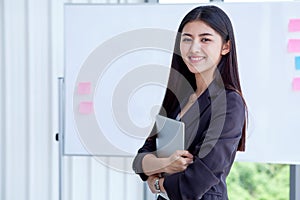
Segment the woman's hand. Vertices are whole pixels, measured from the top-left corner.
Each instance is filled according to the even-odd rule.
[[[171,174],[183,171],[193,162],[193,155],[188,152],[189,151],[183,150],[176,150],[178,151],[174,152],[171,156],[167,158],[167,161],[166,166],[164,170],[166,173]]]
[[[154,155],[153,154],[149,154],[145,155],[142,161],[142,165],[144,173],[148,176],[155,175],[162,173],[166,173],[171,174],[183,171],[187,168],[187,166],[193,162],[193,155],[188,152],[189,151],[183,150],[177,150],[177,151],[173,153],[170,157],[164,158],[158,158]]]

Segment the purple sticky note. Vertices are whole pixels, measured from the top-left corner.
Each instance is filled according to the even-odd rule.
[[[296,78],[294,78],[293,81],[292,85],[293,83],[293,90],[298,91],[300,91],[300,77]]]
[[[290,19],[288,26],[289,33],[290,32],[300,32],[300,19]]]
[[[91,90],[91,83],[89,82],[81,82],[78,84],[77,93],[81,95],[84,94],[90,94]]]
[[[80,102],[79,107],[79,113],[84,114],[91,114],[93,111],[93,102]]]
[[[288,52],[293,53],[295,53],[300,52],[300,39],[290,39],[288,42]]]

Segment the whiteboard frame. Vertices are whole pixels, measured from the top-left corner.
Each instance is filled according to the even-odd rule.
[[[240,159],[237,160],[244,161],[250,161],[259,162],[278,163],[296,164],[300,164],[300,160],[294,161],[279,160],[275,161],[271,159],[261,160],[242,159],[244,153],[241,153],[240,155],[242,155]],[[279,2],[267,3],[262,3],[260,2],[259,4],[267,5],[271,4],[275,5],[276,4],[280,4],[284,6],[289,6],[289,4],[291,4],[299,6],[299,2],[283,2],[277,3]],[[249,4],[253,5],[257,3],[225,3],[219,4],[213,3],[213,4],[221,7],[222,9],[223,7],[224,6],[230,4],[232,5],[237,4],[241,4],[245,6],[247,5],[245,4]],[[64,151],[64,154],[69,155],[75,155],[90,156],[87,154],[79,154],[75,153],[73,154],[69,152]],[[182,5],[179,6],[181,6],[187,5],[196,7],[194,6],[200,5],[198,4],[186,4]],[[120,6],[124,7],[133,6],[137,6],[135,5],[117,5]],[[162,4],[164,5],[158,5],[161,6],[170,6],[166,4]],[[111,5],[100,5],[106,7]],[[111,155],[100,155],[103,156],[113,156]],[[291,34],[291,38],[292,37],[296,34]],[[85,4],[81,4],[82,6],[87,5]],[[146,5],[149,6],[154,6],[152,5]],[[98,6],[96,5],[92,4],[94,5],[92,6]],[[239,156],[239,154],[238,153],[238,158]],[[65,74],[66,76],[68,75],[66,74]],[[244,79],[240,80],[243,81],[243,80]],[[141,4],[136,4],[139,5]],[[283,38],[286,39],[288,38]],[[287,66],[290,67],[292,66]],[[243,87],[243,82],[242,85]],[[78,6],[77,4],[76,6]],[[251,116],[251,113],[250,114]],[[251,118],[250,119],[251,121]],[[247,152],[247,149],[246,150]]]

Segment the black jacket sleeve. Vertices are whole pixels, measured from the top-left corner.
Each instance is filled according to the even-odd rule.
[[[205,133],[196,133],[199,134],[205,134],[205,138],[194,147],[199,149],[199,153],[195,157],[193,164],[189,165],[185,171],[167,176],[165,177],[164,186],[170,199],[174,200],[201,199],[206,192],[213,186],[218,184],[223,173],[226,177],[234,160],[239,141],[242,134],[242,131],[245,118],[245,108],[244,103],[240,95],[232,91],[227,94],[225,109],[212,110],[211,118],[209,126]]]
[[[145,155],[149,154],[150,153],[155,154],[156,150],[156,137],[157,135],[156,126],[154,125],[149,137],[146,140],[143,146],[139,149],[137,154],[135,158],[134,159],[132,167],[133,167],[134,172],[140,176],[143,181],[145,181],[149,178],[148,177],[143,171],[142,166],[142,161]]]

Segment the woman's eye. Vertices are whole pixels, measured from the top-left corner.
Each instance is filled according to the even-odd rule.
[[[202,37],[201,42],[206,42],[211,41],[211,40],[207,38],[203,38]]]
[[[191,42],[193,40],[190,38],[184,38],[183,37],[182,42]]]

